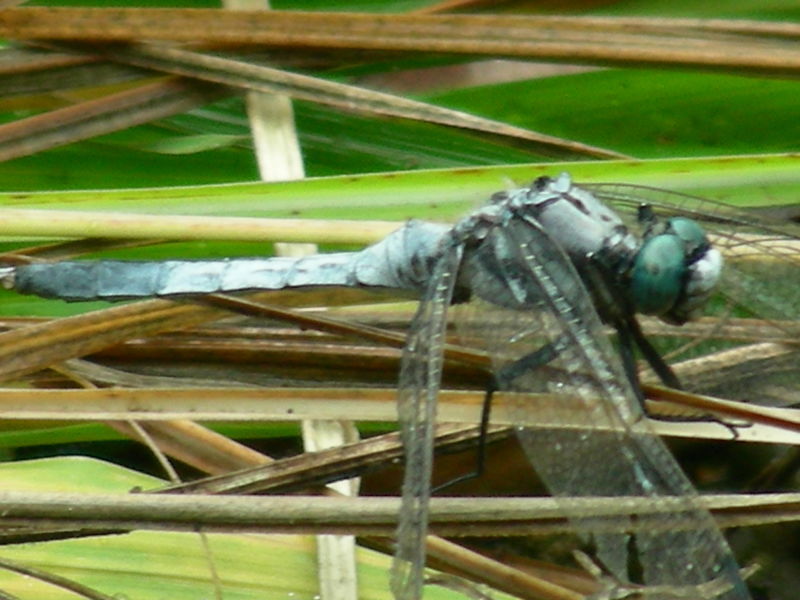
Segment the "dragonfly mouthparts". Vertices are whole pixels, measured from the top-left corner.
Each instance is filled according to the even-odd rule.
[[[689,266],[689,274],[684,286],[684,292],[678,303],[667,315],[668,319],[661,317],[671,323],[680,324],[698,318],[700,312],[707,302],[716,287],[720,277],[724,263],[722,255],[717,249],[709,247],[701,257]]]

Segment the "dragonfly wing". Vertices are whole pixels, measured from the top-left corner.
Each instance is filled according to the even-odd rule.
[[[541,422],[544,427],[519,426],[519,436],[532,464],[554,496],[562,498],[563,507],[578,531],[594,543],[599,560],[619,579],[640,578],[643,584],[684,588],[703,584],[718,585],[723,591],[710,597],[741,600],[749,598],[730,550],[709,513],[698,505],[694,488],[662,441],[650,431],[633,389],[593,307],[592,302],[575,269],[563,250],[536,223],[514,218],[503,226],[493,229],[482,245],[465,260],[465,266],[476,273],[476,278],[505,283],[508,294],[485,298],[492,317],[489,326],[483,312],[480,317],[484,341],[488,339],[495,374],[511,373],[522,358],[550,343],[557,356],[545,366],[514,375],[505,390],[519,393],[517,409],[521,423]],[[657,515],[618,518],[610,534],[605,522],[577,512],[566,498],[575,496],[644,497],[648,507],[662,511]],[[565,394],[564,411],[554,408],[550,414],[530,413],[539,409],[524,401],[526,391],[549,391]],[[569,405],[570,427],[563,427]]]
[[[721,282],[720,293],[733,308],[731,312],[735,315],[748,317],[743,319],[720,319],[719,338],[726,333],[727,325],[737,325],[750,330],[748,337],[729,349],[730,342],[708,358],[717,358],[716,378],[710,378],[711,387],[699,387],[702,392],[730,399],[762,403],[775,406],[796,404],[800,395],[800,352],[797,347],[785,344],[800,338],[800,238],[768,232],[754,233],[742,233],[718,232],[716,244],[725,257],[726,265]],[[784,340],[784,345],[760,342],[771,339]]]
[[[436,263],[428,286],[422,298],[417,312],[412,322],[402,357],[398,396],[398,412],[405,455],[402,505],[398,520],[397,545],[392,569],[391,588],[396,598],[403,600],[414,600],[421,597],[425,559],[425,538],[427,534],[428,506],[430,496],[437,395],[441,380],[448,309],[451,301],[462,254],[461,245],[446,246]]]

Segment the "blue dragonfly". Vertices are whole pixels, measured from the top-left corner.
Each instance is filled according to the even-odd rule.
[[[77,301],[327,286],[402,289],[422,298],[410,327],[399,377],[398,410],[405,452],[405,474],[391,587],[398,598],[420,598],[422,591],[437,395],[440,387],[450,305],[465,305],[465,311],[454,320],[462,338],[481,345],[492,361],[493,380],[486,404],[495,390],[513,396],[520,423],[531,423],[529,392],[556,392],[578,403],[570,428],[559,427],[562,414],[536,415],[546,426],[519,426],[517,434],[536,471],[554,496],[561,499],[574,528],[592,544],[597,562],[620,583],[632,580],[659,591],[652,597],[682,597],[688,588],[697,597],[743,600],[750,597],[732,554],[710,514],[700,506],[695,489],[645,418],[634,352],[637,348],[664,384],[678,387],[679,381],[642,332],[635,314],[651,315],[678,326],[697,317],[721,280],[763,314],[781,321],[796,318],[798,301],[785,286],[764,298],[753,294],[762,278],[742,248],[756,249],[797,279],[800,264],[773,249],[775,240],[797,241],[796,232],[763,224],[708,201],[654,189],[616,185],[576,186],[568,175],[539,178],[529,186],[495,194],[489,203],[452,226],[413,221],[361,252],[325,254],[296,258],[262,258],[197,261],[77,261],[8,267],[0,271],[0,281],[20,292]],[[572,511],[569,497],[611,496],[631,504],[631,513],[613,532],[597,519]],[[738,269],[723,269],[723,253],[731,255]],[[618,343],[612,346],[606,326],[616,331]],[[703,228],[720,232],[712,244]],[[646,499],[647,514],[636,513]],[[724,233],[738,227],[738,238]],[[628,222],[620,215],[637,215]]]

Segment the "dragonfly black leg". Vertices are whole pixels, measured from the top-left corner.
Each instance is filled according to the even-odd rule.
[[[488,383],[482,406],[478,443],[476,454],[475,470],[449,480],[432,488],[430,493],[434,494],[453,485],[476,478],[480,477],[483,473],[485,469],[486,447],[486,438],[491,411],[491,404],[494,393],[498,390],[497,381],[492,374]]]
[[[666,363],[658,352],[647,339],[642,332],[638,322],[634,317],[630,317],[626,326],[633,341],[639,349],[647,362],[663,383],[667,386],[676,389],[683,389],[681,382],[670,367]]]
[[[709,416],[700,418],[692,417],[674,417],[659,415],[652,415],[647,409],[639,378],[633,348],[637,347],[649,365],[665,386],[675,389],[685,389],[673,371],[644,335],[635,316],[635,311],[628,296],[616,281],[613,274],[600,257],[594,256],[581,265],[581,273],[584,278],[589,280],[596,306],[603,320],[614,328],[618,336],[620,356],[626,374],[641,405],[645,415],[658,420],[675,422],[680,421],[690,422],[699,420],[718,423],[731,431],[733,438],[738,439],[738,425],[729,423],[719,417]]]
[[[589,282],[588,288],[592,291],[594,301],[602,320],[613,327],[617,333],[620,345],[621,358],[629,381],[643,402],[643,398],[633,351],[634,344],[638,348],[647,362],[665,385],[677,389],[683,389],[680,381],[658,352],[645,337],[635,316],[635,309],[628,295],[620,285],[612,270],[605,264],[601,256],[594,255],[581,265],[581,274]]]
[[[630,382],[637,399],[644,410],[645,407],[645,399],[640,382],[635,357],[633,351],[633,338],[626,328],[617,327],[617,332],[619,344],[619,350],[621,361],[626,377]]]
[[[642,332],[638,323],[634,317],[630,317],[623,322],[614,324],[620,343],[620,352],[627,377],[632,384],[645,414],[652,419],[669,422],[688,422],[703,421],[717,423],[729,430],[734,440],[739,439],[738,428],[743,427],[749,427],[750,424],[741,425],[728,422],[722,418],[711,415],[700,417],[689,417],[656,415],[647,410],[644,397],[639,380],[632,348],[634,343],[638,347],[650,366],[664,384],[669,387],[680,390],[684,389],[680,381]]]
[[[474,470],[432,488],[432,493],[438,492],[455,484],[470,480],[481,476],[485,469],[486,450],[488,426],[490,421],[492,400],[494,393],[509,388],[512,382],[526,372],[548,364],[557,356],[557,342],[551,342],[531,353],[522,357],[491,376],[489,380],[483,402],[479,430],[479,436]]]
[[[633,384],[645,414],[652,419],[669,422],[692,422],[701,421],[717,423],[730,431],[733,439],[737,440],[739,436],[738,429],[742,427],[748,427],[752,424],[735,424],[713,415],[707,415],[700,417],[689,416],[689,417],[676,416],[656,415],[647,410],[644,397],[639,382],[632,351],[632,341],[636,344],[650,366],[666,386],[680,390],[684,389],[680,381],[658,352],[650,343],[644,335],[637,321],[632,316],[623,326],[615,325],[620,341],[620,348],[627,375]]]

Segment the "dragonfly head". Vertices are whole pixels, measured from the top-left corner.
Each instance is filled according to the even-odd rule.
[[[714,290],[721,272],[723,262],[721,253],[712,247],[703,229],[693,220],[683,217],[674,217],[656,225],[651,213],[643,218],[640,211],[640,220],[651,220],[644,242],[635,260],[632,275],[632,294],[637,310],[645,314],[657,315],[666,322],[679,325],[696,318]]]

